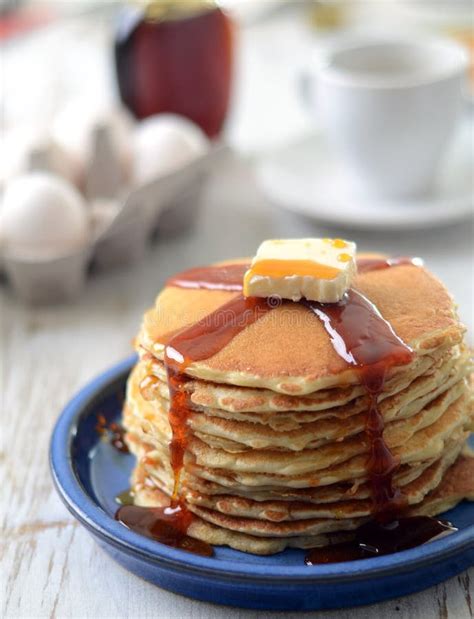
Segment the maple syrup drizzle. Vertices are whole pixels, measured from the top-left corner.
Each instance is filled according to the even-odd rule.
[[[354,541],[312,550],[306,558],[308,564],[350,560],[395,552],[418,545],[442,533],[456,530],[448,523],[424,516],[395,519],[405,505],[398,487],[394,487],[393,477],[399,464],[384,441],[384,420],[378,406],[378,399],[383,390],[387,372],[393,367],[410,363],[414,353],[394,332],[372,303],[356,290],[349,290],[343,300],[336,304],[322,304],[310,301],[302,301],[322,322],[336,351],[347,363],[356,367],[369,398],[365,432],[369,446],[367,469],[372,492],[374,520],[359,528]],[[165,361],[170,392],[170,408],[169,419],[172,430],[172,439],[170,443],[170,459],[174,474],[174,488],[169,507],[149,508],[126,505],[119,509],[116,516],[125,526],[165,544],[209,556],[213,548],[186,535],[193,517],[180,496],[180,480],[187,443],[187,421],[191,408],[186,386],[190,379],[184,372],[190,363],[212,357],[221,350],[239,333],[273,307],[264,299],[238,296],[190,328],[186,328],[171,339],[166,346]],[[249,264],[233,264],[189,269],[169,279],[167,285],[185,288],[234,291],[242,290],[243,276]],[[419,259],[403,258],[391,259],[370,258],[357,260],[359,273],[406,264],[420,265]]]
[[[400,517],[406,505],[406,500],[392,481],[399,464],[384,440],[384,420],[378,405],[388,371],[393,367],[410,363],[414,353],[394,332],[391,326],[380,314],[376,307],[358,291],[350,289],[339,304],[322,304],[309,301],[304,302],[321,320],[337,353],[350,364],[356,367],[369,398],[369,404],[366,415],[365,432],[369,447],[367,469],[372,498],[374,519],[356,530],[354,541],[313,549],[304,560],[309,565],[354,560],[389,554],[414,547],[426,542],[441,534],[457,531],[450,523],[426,516]],[[385,268],[395,265],[387,264],[383,267],[373,262],[370,266],[377,268]]]
[[[369,455],[367,467],[372,494],[373,512],[376,519],[386,521],[399,511],[401,504],[400,492],[393,484],[393,476],[398,464],[383,438],[384,420],[378,406],[378,399],[383,390],[387,372],[393,367],[410,363],[414,356],[413,352],[394,332],[391,326],[381,315],[375,306],[366,297],[356,290],[350,289],[341,302],[333,304],[323,304],[305,300],[303,304],[313,311],[322,322],[338,355],[351,365],[355,366],[360,375],[360,380],[369,395],[369,405],[366,416],[365,432],[369,447]]]
[[[191,410],[189,397],[186,391],[186,385],[190,378],[183,373],[192,362],[210,358],[221,350],[239,333],[273,308],[264,298],[247,298],[239,295],[190,327],[186,328],[171,339],[165,347],[165,359],[170,395],[169,421],[172,429],[172,439],[170,445],[170,458],[175,477],[172,501],[178,500],[180,475],[187,443],[187,420]]]
[[[134,531],[173,547],[180,548],[199,555],[212,556],[213,550],[211,546],[188,536],[187,532],[193,517],[180,493],[181,479],[188,439],[187,421],[192,408],[186,386],[191,379],[183,372],[192,362],[210,358],[225,347],[235,336],[273,308],[267,299],[247,298],[239,295],[190,327],[186,328],[173,337],[167,344],[165,350],[165,360],[170,396],[169,422],[172,430],[172,438],[169,445],[170,461],[174,475],[174,486],[169,506],[152,508],[124,505],[117,511],[116,518],[123,524]]]
[[[246,272],[250,266],[248,262],[243,264],[236,264],[218,265],[192,268],[179,273],[173,276],[167,280],[166,285],[189,289],[201,289],[231,291],[238,292],[243,290],[243,279]],[[397,257],[393,258],[357,258],[357,264],[358,272],[363,273],[375,270],[379,270],[391,267],[403,265],[410,265],[419,266],[423,263],[420,258],[408,257]]]
[[[166,285],[189,289],[199,289],[218,290],[233,291],[237,292],[242,291],[245,272],[249,268],[249,264],[230,264],[228,265],[198,267],[187,270],[177,274],[167,280]]]

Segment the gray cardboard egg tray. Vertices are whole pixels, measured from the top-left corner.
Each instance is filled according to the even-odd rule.
[[[174,234],[193,223],[198,213],[204,186],[212,170],[230,150],[225,144],[213,144],[205,154],[176,171],[166,174],[132,190],[120,200],[114,209],[90,210],[91,239],[87,245],[71,253],[38,259],[5,251],[1,257],[1,267],[8,283],[20,299],[31,304],[50,304],[71,301],[83,291],[92,264],[96,270],[106,270],[136,262],[142,258],[146,248],[157,232],[161,235]],[[88,170],[86,192],[87,197],[114,195],[118,178],[113,156],[100,148],[100,137],[97,136],[94,165]],[[30,158],[30,169],[48,169],[41,153],[33,153]]]

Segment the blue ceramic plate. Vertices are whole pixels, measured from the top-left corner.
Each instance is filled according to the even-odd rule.
[[[113,497],[128,488],[134,457],[122,454],[100,439],[95,429],[98,414],[103,414],[109,422],[120,417],[126,378],[136,358],[129,358],[92,381],[67,406],[57,422],[52,439],[50,453],[52,474],[59,494],[68,508],[112,557],[130,571],[159,586],[190,597],[215,603],[247,608],[279,610],[310,610],[347,607],[372,603],[421,590],[446,579],[474,564],[474,504],[465,502],[445,515],[461,530],[456,533],[414,549],[383,557],[325,566],[305,566],[303,551],[289,550],[270,557],[255,556],[217,546],[214,558],[206,558],[168,547],[132,532],[113,519],[117,506]]]

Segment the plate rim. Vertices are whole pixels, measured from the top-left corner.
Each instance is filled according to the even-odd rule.
[[[79,420],[87,409],[109,385],[129,373],[137,359],[135,354],[114,365],[91,380],[73,396],[64,408],[55,424],[50,443],[49,454],[50,469],[54,484],[61,499],[72,515],[92,533],[104,541],[125,552],[172,569],[210,575],[223,579],[271,583],[309,584],[342,582],[398,574],[437,563],[474,546],[474,523],[462,530],[441,539],[422,546],[390,555],[369,559],[319,566],[257,565],[241,564],[232,560],[203,557],[172,548],[138,534],[126,528],[103,510],[83,488],[73,468],[74,458],[71,447],[76,434]]]

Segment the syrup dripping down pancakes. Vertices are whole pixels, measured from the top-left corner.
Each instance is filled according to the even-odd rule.
[[[352,540],[358,528],[400,512],[404,517],[437,515],[465,498],[474,499],[474,460],[466,453],[465,442],[474,424],[468,381],[469,359],[452,300],[442,284],[425,269],[409,260],[359,259],[359,272],[346,308],[259,300],[249,304],[241,296],[240,287],[248,260],[188,271],[171,279],[145,317],[136,343],[140,358],[129,379],[124,417],[127,447],[138,457],[131,484],[136,506],[155,508],[157,516],[178,517],[179,547],[186,547],[192,539],[258,554],[271,554],[289,547],[313,548]],[[116,517],[130,525],[125,506]],[[369,337],[369,347],[359,346]]]

